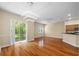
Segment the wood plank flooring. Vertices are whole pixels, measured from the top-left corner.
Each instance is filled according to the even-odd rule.
[[[14,45],[7,47],[1,49],[1,56],[79,56],[79,48],[74,47],[66,43],[62,42],[62,40],[61,39],[51,38],[45,38],[44,41],[44,46],[39,46],[38,42],[43,38],[38,38],[40,39],[35,39],[35,41],[29,42],[28,43],[24,42],[18,43]]]

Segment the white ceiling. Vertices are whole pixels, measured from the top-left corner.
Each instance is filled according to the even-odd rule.
[[[53,22],[62,20],[66,20],[68,14],[71,14],[72,19],[73,18],[78,17],[78,12],[79,8],[77,7],[79,7],[79,3],[77,2],[34,2],[31,6],[29,3],[25,2],[0,2],[0,8],[4,9],[5,10],[19,15],[27,17],[25,16],[29,15],[27,16],[31,15],[31,17],[37,17],[39,20],[38,21],[42,20],[40,21],[49,21],[47,22],[53,21]]]

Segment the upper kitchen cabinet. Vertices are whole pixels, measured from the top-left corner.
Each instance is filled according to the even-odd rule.
[[[79,25],[77,24],[74,24],[70,25],[66,25],[66,32],[69,31],[76,31],[77,30]]]
[[[73,20],[65,22],[66,32],[66,33],[70,32],[79,31],[79,20]]]

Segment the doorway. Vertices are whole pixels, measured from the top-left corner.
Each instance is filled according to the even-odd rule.
[[[25,22],[20,20],[16,20],[15,25],[15,42],[20,42],[26,40],[26,39],[27,35],[26,37],[27,30],[26,23]]]

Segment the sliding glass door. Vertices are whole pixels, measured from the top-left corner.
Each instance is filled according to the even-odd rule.
[[[15,23],[15,42],[22,41],[26,39],[26,25],[23,21],[17,20]]]

